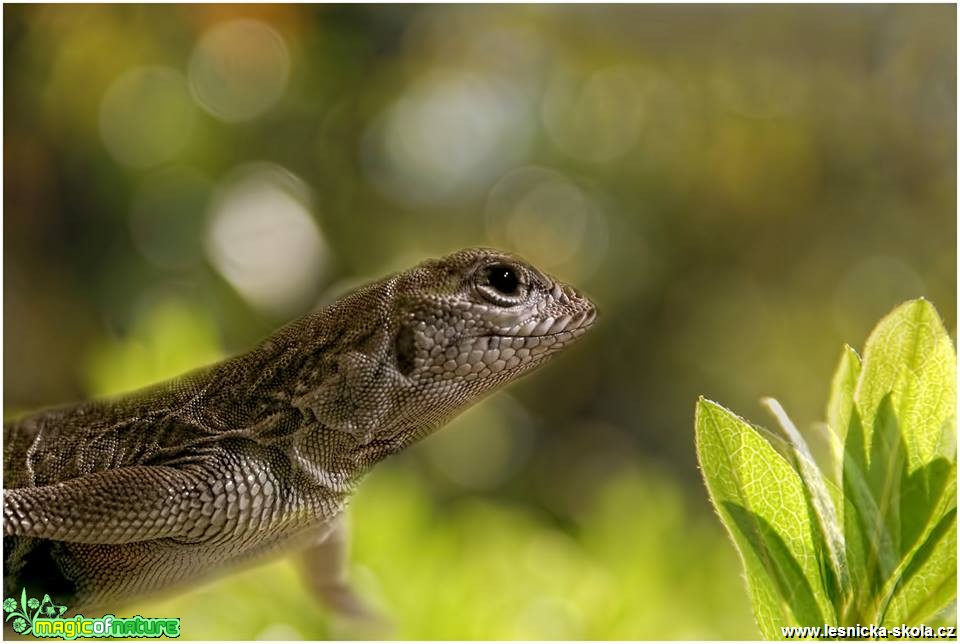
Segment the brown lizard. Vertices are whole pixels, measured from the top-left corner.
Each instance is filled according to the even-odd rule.
[[[283,327],[249,352],[165,383],[114,399],[76,404],[44,411],[4,425],[4,596],[17,596],[22,588],[49,595],[76,611],[109,608],[150,593],[191,585],[236,567],[293,552],[300,553],[310,587],[329,603],[348,612],[357,606],[344,582],[341,513],[357,482],[375,463],[424,437],[490,392],[539,366],[588,330],[596,317],[593,304],[577,292],[512,255],[490,249],[467,249],[362,287],[329,306]]]

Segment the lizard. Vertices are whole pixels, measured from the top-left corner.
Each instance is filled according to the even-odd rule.
[[[581,336],[593,325],[597,309],[587,297],[514,255],[492,249],[468,248],[356,289],[330,305],[286,325],[246,353],[133,393],[49,409],[5,424],[3,474],[4,596],[15,596],[24,586],[46,593],[75,612],[113,607],[144,596],[186,588],[236,569],[288,554],[297,556],[309,588],[331,607],[347,614],[363,612],[345,581],[343,513],[350,495],[370,467],[423,438],[491,392],[540,366]]]

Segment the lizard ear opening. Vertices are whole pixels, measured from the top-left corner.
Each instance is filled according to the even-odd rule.
[[[291,400],[295,407],[310,410],[315,418],[325,427],[349,433],[361,444],[366,444],[375,437],[377,431],[383,428],[385,417],[393,410],[390,396],[399,385],[406,382],[390,368],[384,369],[376,359],[358,351],[348,351],[338,358],[338,371],[327,378],[314,390]]]
[[[402,326],[395,339],[395,352],[398,370],[402,375],[407,376],[413,371],[415,364],[415,340],[413,330],[407,326]]]

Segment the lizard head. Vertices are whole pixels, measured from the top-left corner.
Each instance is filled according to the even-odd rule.
[[[398,290],[406,295],[397,299],[398,317],[401,321],[395,344],[398,370],[413,381],[441,388],[480,391],[506,382],[544,362],[587,331],[595,319],[595,306],[573,288],[557,281],[516,256],[490,249],[477,248],[464,250],[439,260],[428,261],[399,277]]]
[[[360,444],[391,453],[431,431],[487,394],[537,367],[582,336],[595,321],[595,307],[586,297],[514,255],[490,249],[472,247],[439,259],[434,259],[359,290],[335,304],[328,314],[338,319],[349,318],[349,350],[337,353],[336,378],[329,379],[305,399],[323,425],[341,429],[355,436]]]
[[[398,418],[428,417],[427,428],[431,429],[495,389],[543,364],[586,332],[595,321],[595,306],[575,289],[552,278],[517,256],[490,249],[476,248],[463,250],[438,260],[431,260],[397,277],[397,292],[404,294],[396,300],[398,322],[392,347],[397,371],[407,380],[406,395],[398,401]]]

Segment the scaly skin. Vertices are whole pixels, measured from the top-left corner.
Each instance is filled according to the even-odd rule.
[[[5,597],[24,587],[50,595],[73,610],[108,609],[150,593],[193,584],[227,569],[301,550],[311,589],[348,612],[355,607],[343,586],[340,562],[343,538],[337,521],[356,482],[377,462],[425,436],[488,393],[539,366],[586,331],[595,317],[590,301],[514,256],[488,249],[467,249],[361,288],[328,307],[282,328],[252,351],[181,378],[116,399],[78,404],[45,411],[5,425],[4,482]]]

